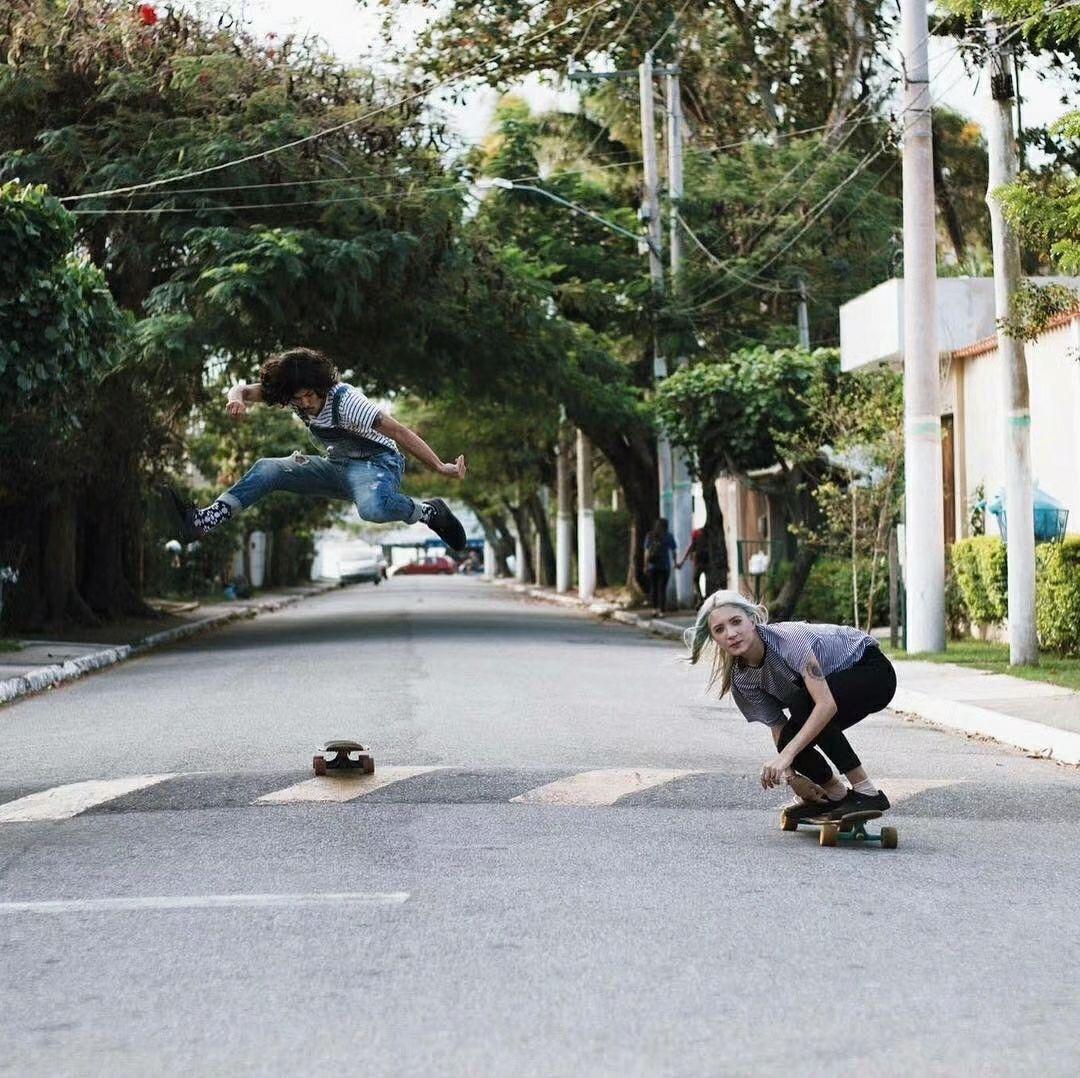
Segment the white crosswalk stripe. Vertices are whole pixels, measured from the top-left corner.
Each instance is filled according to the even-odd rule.
[[[441,776],[415,793],[424,801],[508,803],[543,806],[614,807],[633,795],[662,789],[679,780],[697,775],[700,781],[668,796],[706,806],[720,799],[730,807],[732,794],[741,802],[744,787],[746,809],[767,807],[754,797],[754,783],[747,777],[713,769],[637,768],[587,769],[533,786],[528,771],[474,770],[441,766],[381,766],[374,774],[348,773],[309,778],[257,796],[257,789],[238,801],[235,787],[251,780],[231,773],[221,773],[215,786],[212,773],[169,773],[63,784],[0,805],[0,824],[67,820],[133,794],[117,809],[142,810],[161,808],[347,803],[423,775]],[[878,781],[896,807],[924,792],[961,786],[973,781],[968,777],[942,778],[879,777]],[[394,800],[410,800],[407,788]],[[148,789],[168,782],[161,793]],[[186,786],[185,779],[199,780]],[[145,799],[138,792],[149,791]]]
[[[118,779],[78,782],[46,789],[0,806],[0,823],[57,821],[71,818],[89,809],[113,800],[123,795],[157,784],[174,777],[173,773],[153,775],[130,776]]]
[[[259,797],[255,804],[284,804],[308,802],[338,803],[351,801],[379,789],[416,776],[444,769],[431,766],[386,766],[378,768],[374,774],[357,774],[316,777]]]
[[[664,785],[682,777],[702,773],[694,770],[647,768],[592,770],[571,775],[528,791],[510,799],[514,803],[598,807],[613,805],[622,798],[634,793]]]

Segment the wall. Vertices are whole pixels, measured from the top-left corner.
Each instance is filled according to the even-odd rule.
[[[1026,345],[1031,409],[1032,476],[1042,490],[1061,501],[1070,512],[1068,532],[1080,534],[1080,316],[1075,316]],[[1005,484],[1004,430],[1001,373],[996,345],[970,347],[953,356],[942,396],[944,413],[952,409],[957,416],[957,442],[963,439],[965,483],[957,482],[957,512],[967,515],[967,504],[981,480],[990,501]],[[988,531],[995,526],[993,518],[987,520]],[[962,425],[957,410],[962,403]]]

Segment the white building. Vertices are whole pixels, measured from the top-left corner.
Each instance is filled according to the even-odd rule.
[[[943,433],[942,440],[946,543],[969,533],[970,506],[980,485],[989,501],[1005,486],[1005,430],[1002,381],[998,355],[992,278],[958,278],[938,279],[938,335],[942,374],[940,399]],[[1025,345],[1030,392],[1032,476],[1041,489],[1060,501],[1069,511],[1069,531],[1080,531],[1080,314],[1079,310],[1056,318],[1039,338]],[[845,372],[880,363],[903,364],[903,280],[889,280],[841,307],[841,367]],[[1061,283],[1080,291],[1080,278],[1037,278],[1035,284]]]

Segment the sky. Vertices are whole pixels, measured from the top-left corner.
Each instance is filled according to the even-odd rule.
[[[243,20],[257,36],[273,33],[314,34],[324,39],[332,51],[343,60],[377,64],[386,49],[378,28],[383,7],[360,5],[354,0],[189,0],[181,5],[208,15],[227,11]],[[951,39],[930,38],[931,89],[936,100],[980,122],[990,105],[987,81],[966,75],[959,51]],[[476,88],[464,104],[435,102],[449,123],[450,129],[463,145],[481,142],[487,130],[499,95],[488,88]],[[1051,122],[1067,110],[1059,98],[1076,90],[1054,81],[1041,82],[1025,69],[1021,76],[1024,126]],[[554,107],[573,108],[578,96],[575,91],[555,89],[532,77],[516,90],[538,110]],[[400,33],[394,44],[409,44],[431,14],[433,8],[400,0],[391,0]]]

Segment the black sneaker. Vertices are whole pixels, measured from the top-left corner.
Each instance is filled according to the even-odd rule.
[[[783,807],[783,815],[792,820],[807,820],[828,815],[841,802],[831,801],[824,802],[802,801]]]
[[[186,502],[171,485],[164,485],[163,490],[166,497],[166,505],[172,517],[176,535],[183,543],[191,543],[201,538],[206,533],[195,524],[195,516],[196,508],[193,503]]]
[[[837,819],[847,814],[865,811],[885,811],[891,807],[891,803],[882,790],[873,795],[863,794],[851,789],[843,800],[830,808],[827,814],[830,818]]]
[[[462,553],[466,550],[467,544],[466,534],[462,525],[444,500],[439,498],[427,499],[426,504],[430,505],[435,511],[427,524],[451,550],[457,553]]]

